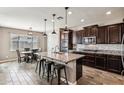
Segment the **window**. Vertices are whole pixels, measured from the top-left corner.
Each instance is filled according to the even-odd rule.
[[[18,35],[14,34],[10,34],[10,43],[11,41],[10,46],[11,49],[9,50],[13,51],[18,49],[19,45],[19,39]]]
[[[38,36],[33,36],[23,35],[19,35],[11,33],[10,36],[10,50],[13,51],[18,50],[16,49],[23,50],[25,49],[23,48],[29,48],[33,49],[40,48],[38,47],[39,43],[39,39]]]

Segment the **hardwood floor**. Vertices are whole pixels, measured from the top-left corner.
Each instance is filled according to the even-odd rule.
[[[49,85],[49,83],[45,80],[47,79],[40,79],[37,72],[36,74],[35,72],[35,65],[37,64],[33,63],[32,64],[28,63],[22,63],[20,64],[16,62],[10,62],[6,63],[0,64],[0,85]],[[124,77],[121,77],[123,76],[117,74],[104,71],[89,67],[85,66],[83,66],[83,76],[77,83],[77,84],[82,85],[103,85],[103,84],[107,85],[111,85],[115,84],[119,85],[124,84]],[[55,80],[54,83],[55,84],[57,84]]]

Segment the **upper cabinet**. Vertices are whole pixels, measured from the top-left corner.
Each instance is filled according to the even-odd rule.
[[[85,37],[89,37],[96,36],[96,43],[99,44],[120,44],[121,42],[122,36],[124,32],[124,23],[117,23],[119,24],[115,24],[103,26],[94,25],[92,26],[84,27],[84,30],[81,30],[76,32],[77,44],[82,44],[82,38]]]
[[[91,25],[93,26],[84,27],[84,31],[83,35],[84,37],[88,37],[97,36],[98,30],[98,25]]]
[[[107,42],[108,37],[107,36],[107,27],[105,26],[101,26],[103,27],[99,27],[98,30],[97,41],[96,39],[97,43],[98,44],[106,44]]]
[[[81,31],[76,31],[76,38],[77,44],[82,44],[82,36],[83,30],[79,30]]]
[[[121,43],[122,33],[122,24],[114,24],[116,25],[112,25],[108,26],[108,43],[111,44],[120,44]]]

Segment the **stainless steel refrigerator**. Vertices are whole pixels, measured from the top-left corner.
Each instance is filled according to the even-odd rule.
[[[121,56],[123,69],[122,70],[121,75],[124,75],[124,33],[122,37],[122,38],[121,51]]]

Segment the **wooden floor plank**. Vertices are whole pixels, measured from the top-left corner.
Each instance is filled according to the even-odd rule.
[[[16,72],[16,74],[22,86],[23,85],[27,85],[28,83],[27,82],[21,73],[22,72]]]
[[[17,77],[15,72],[14,71],[10,71],[10,75],[13,83],[15,85],[20,85],[21,84]]]
[[[0,85],[46,85],[51,84],[45,79],[40,78],[42,79],[40,79],[38,73],[35,73],[35,68],[36,64],[35,63],[29,64],[31,63],[22,63],[20,64],[16,62],[10,62],[6,63],[0,64]],[[83,69],[83,77],[80,78],[77,83],[79,85],[124,85],[124,76],[122,77],[121,75],[105,71],[101,70],[86,66],[84,66]],[[56,84],[56,79],[55,82],[52,82]]]

